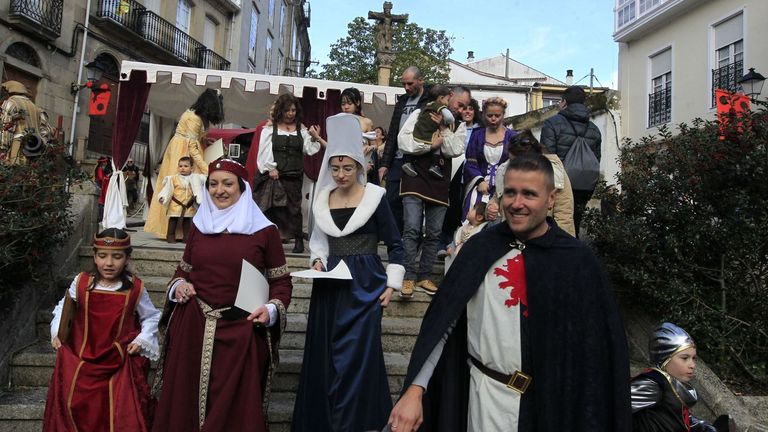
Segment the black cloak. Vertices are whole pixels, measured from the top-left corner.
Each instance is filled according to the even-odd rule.
[[[630,377],[627,344],[619,310],[601,267],[590,248],[557,227],[549,218],[550,228],[546,234],[526,242],[522,252],[525,265],[529,316],[526,321],[522,362],[522,370],[532,376],[532,383],[521,399],[519,431],[555,432],[566,431],[599,432],[631,431]],[[478,289],[491,265],[511,250],[516,240],[507,223],[500,223],[473,236],[462,248],[427,310],[410,361],[402,392],[411,384],[438,342],[453,322],[458,323],[448,339],[423,399],[425,421],[419,431],[466,432],[469,388],[469,370],[467,348],[466,305]]]

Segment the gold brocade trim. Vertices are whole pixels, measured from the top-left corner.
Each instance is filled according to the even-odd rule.
[[[279,338],[273,346],[272,333],[268,327],[265,333],[270,357],[265,389],[263,397],[263,411],[265,418],[265,422],[269,424],[269,406],[271,395],[271,386],[274,373],[277,369],[279,364]],[[279,334],[281,335],[285,329],[287,324],[287,312],[283,302],[277,299],[271,299],[268,303],[276,306],[278,312],[279,326]]]
[[[196,296],[195,298],[199,305],[205,318],[203,341],[200,368],[199,391],[198,407],[199,425],[202,429],[205,419],[208,390],[211,370],[211,366],[217,320],[222,317],[222,313],[232,307],[227,307],[214,309]]]
[[[267,278],[270,279],[274,279],[282,276],[288,273],[288,269],[287,264],[274,268],[270,269],[267,269],[266,274]]]
[[[187,273],[191,272],[193,270],[193,266],[182,259],[179,264],[179,268],[183,271]]]

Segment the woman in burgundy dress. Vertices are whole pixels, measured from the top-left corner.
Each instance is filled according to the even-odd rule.
[[[245,168],[232,160],[216,160],[209,165],[209,174],[206,184],[208,192],[194,218],[182,260],[168,289],[168,299],[161,326],[166,325],[163,363],[159,366],[153,393],[160,398],[155,412],[154,431],[267,431],[266,411],[269,393],[269,379],[277,364],[277,346],[286,322],[286,309],[290,302],[292,287],[278,230],[263,214],[253,200]],[[269,283],[269,302],[253,311],[244,319],[232,310],[237,293],[243,259],[264,273]]]

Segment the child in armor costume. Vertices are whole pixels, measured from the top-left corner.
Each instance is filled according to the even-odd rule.
[[[169,219],[166,239],[167,243],[176,243],[176,230],[180,220],[183,235],[182,242],[186,242],[186,237],[190,227],[191,221],[201,200],[201,187],[205,181],[203,175],[192,173],[192,159],[188,156],[183,156],[178,163],[178,173],[172,176],[168,176],[163,179],[163,188],[159,193],[158,201],[166,207]]]
[[[433,85],[428,92],[426,105],[421,110],[419,114],[413,130],[413,137],[416,142],[432,145],[435,133],[439,131],[440,125],[436,123],[432,119],[431,114],[438,114],[443,116],[442,124],[448,126],[454,124],[454,117],[447,105],[449,101],[451,90],[447,86],[441,85]],[[440,179],[444,177],[441,167],[442,159],[442,153],[439,148],[431,151],[431,163],[428,171],[430,175]],[[414,166],[413,156],[406,155],[404,161],[402,168],[403,172],[412,177],[419,175]]]
[[[690,410],[698,400],[697,391],[688,383],[693,377],[696,364],[696,345],[688,333],[677,325],[670,323],[664,323],[653,332],[649,345],[652,367],[631,379],[631,399],[633,415],[633,432],[717,432],[721,430],[706,421],[692,416]]]

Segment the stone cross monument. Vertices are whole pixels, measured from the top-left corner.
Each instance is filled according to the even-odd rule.
[[[376,20],[375,34],[377,51],[376,56],[376,60],[378,67],[378,85],[389,85],[392,66],[395,54],[392,50],[392,45],[393,31],[392,27],[393,23],[401,22],[405,23],[408,19],[408,14],[392,15],[391,11],[392,7],[392,3],[386,0],[383,5],[383,12],[368,11],[368,19]]]

